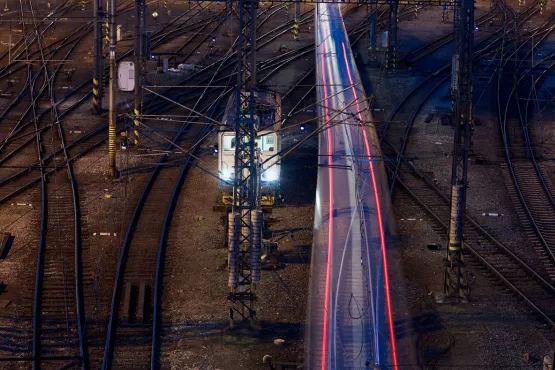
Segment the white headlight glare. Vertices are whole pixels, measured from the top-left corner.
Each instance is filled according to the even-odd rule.
[[[274,166],[272,167],[263,173],[262,178],[267,181],[271,182],[279,180],[278,179],[278,173],[277,168],[278,167]]]
[[[222,172],[222,179],[225,180],[230,180],[232,175],[232,172],[228,169],[224,169]]]

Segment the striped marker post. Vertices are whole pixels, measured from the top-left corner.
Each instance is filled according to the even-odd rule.
[[[110,43],[109,32],[109,20],[107,16],[106,21],[104,24],[105,43],[107,45],[111,44]]]
[[[97,78],[93,78],[93,108],[95,113],[97,114],[101,111],[100,90],[99,81]]]
[[[139,110],[135,108],[134,111],[134,121],[133,119],[134,125],[133,133],[134,135],[134,139],[133,141],[135,146],[138,146],[139,144],[139,139],[140,133],[139,129],[140,123],[138,118],[140,114]]]
[[[299,38],[299,30],[300,26],[298,22],[295,22],[293,28],[294,40],[298,40]]]

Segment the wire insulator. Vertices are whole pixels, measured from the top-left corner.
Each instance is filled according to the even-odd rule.
[[[239,215],[234,213],[229,213],[228,218],[228,285],[230,288],[234,288],[238,286],[239,280],[239,247],[240,245],[239,240],[241,221]]]
[[[250,252],[251,284],[259,284],[261,277],[261,263],[260,261],[262,245],[262,237],[263,215],[262,211],[258,210],[251,212],[252,237],[251,240]]]

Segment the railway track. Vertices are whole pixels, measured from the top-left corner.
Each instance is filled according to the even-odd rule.
[[[31,122],[24,117],[29,113],[28,107],[24,112],[21,118],[18,119],[17,123],[4,138],[4,140],[12,140],[10,150],[0,161],[3,164],[12,157],[23,149],[33,141],[33,136],[28,134],[31,127]],[[76,109],[82,104],[88,101],[92,94],[90,87],[92,84],[92,77],[67,94],[56,103],[56,108],[61,109],[64,116]],[[204,18],[185,27],[180,24],[174,25],[179,19],[186,16],[196,8],[194,6],[190,11],[185,13],[154,33],[153,47],[157,47],[170,40],[183,34],[183,33],[202,25],[202,22],[207,22]],[[82,42],[87,35],[82,35],[77,40],[71,39],[62,43],[58,48],[65,47],[73,42]],[[49,113],[52,108],[47,102],[47,107],[38,116],[42,117]],[[131,55],[133,50],[129,50],[118,57],[118,61]],[[132,10],[130,6],[120,8],[119,12],[124,12]],[[162,35],[162,33],[166,28],[171,28],[173,25],[177,28]],[[10,105],[9,109],[21,101],[16,99]],[[88,25],[85,30],[88,34],[92,28]],[[18,137],[24,138],[23,142],[13,139]],[[199,11],[190,17],[197,16],[202,11]],[[4,144],[0,148],[0,153],[4,148]],[[193,18],[188,18],[189,21]],[[180,22],[185,24],[185,21]]]
[[[31,79],[31,66],[29,70],[32,120],[36,131],[36,148],[40,165],[42,198],[41,205],[40,231],[33,306],[33,338],[32,342],[33,368],[40,369],[43,364],[42,358],[46,354],[59,358],[59,361],[49,361],[47,366],[67,366],[68,363],[88,368],[88,361],[84,328],[84,314],[83,307],[80,232],[80,221],[77,187],[70,162],[66,162],[67,170],[67,178],[60,172],[54,174],[47,184],[44,167],[47,163],[43,160],[43,153],[51,153],[60,145],[65,148],[65,140],[57,110],[53,109],[51,118],[56,129],[50,131],[51,135],[48,139],[39,131],[40,125],[37,115],[37,103],[46,89],[53,104],[55,100],[54,84],[62,63],[51,73],[48,67],[41,38],[37,37],[37,45],[40,52],[44,79],[43,86],[35,97],[34,92],[35,79]],[[79,41],[83,39],[84,35],[70,46],[62,60],[66,61]],[[32,17],[36,19],[33,5],[30,1],[29,6]],[[53,162],[47,162],[56,168],[56,156]],[[39,26],[35,21],[34,27],[37,33]],[[67,158],[69,153],[64,149],[64,154]],[[23,16],[23,4],[21,11]]]
[[[496,239],[467,214],[464,229],[466,255],[471,257],[473,262],[494,275],[535,313],[553,329],[555,329],[555,314],[552,303],[555,298],[555,287],[536,272],[536,268],[527,264]],[[447,237],[450,208],[449,198],[438,189],[427,176],[411,164],[409,170],[398,173],[397,178],[398,187],[402,190],[400,201],[411,201],[419,206],[428,216],[432,222],[432,228],[445,238]]]
[[[440,48],[451,43],[454,39],[453,32],[443,35],[428,43],[408,53],[399,59],[398,63],[401,64],[412,65],[417,62],[429,55]],[[484,25],[493,20],[498,11],[498,7],[492,7],[487,13],[475,19],[476,26],[480,26]]]
[[[164,166],[169,156],[164,155],[154,169],[132,214],[122,251],[113,291],[112,303],[103,363],[103,368],[120,367],[124,368],[143,367],[150,363],[152,369],[159,367],[159,354],[162,347],[160,339],[162,283],[167,234],[171,225],[173,212],[181,186],[194,158],[190,156],[183,159],[185,163],[179,167],[173,168]],[[225,72],[233,66],[234,44],[226,56],[215,64],[216,71],[201,80],[198,85],[230,84],[234,80],[235,72]],[[202,109],[211,117],[215,114],[218,101],[224,98],[231,89],[227,89],[215,97],[215,101]],[[207,86],[192,108],[198,110],[197,106],[204,104],[209,95]],[[202,138],[213,129],[205,125],[193,143]],[[163,100],[159,99],[148,106],[156,111]],[[172,99],[177,100],[188,93],[172,94]],[[129,356],[130,353],[142,352],[143,356]],[[181,141],[180,133],[171,142]],[[161,208],[167,211],[162,219],[160,212]],[[159,242],[159,249],[151,248],[157,241]],[[291,60],[276,62],[282,66]],[[186,124],[180,131],[186,130],[190,124]],[[172,150],[171,144],[166,150]],[[264,70],[263,62],[260,70]]]
[[[451,66],[450,62],[425,78],[404,97],[394,108],[381,128],[380,137],[384,158],[393,162],[396,171],[402,163],[402,159],[404,155],[416,117],[425,103],[451,76],[448,72]],[[475,51],[474,55],[475,61],[495,55],[500,44],[506,43],[504,28],[502,27],[475,45]],[[520,26],[536,13],[535,5],[532,5],[521,14],[520,18],[514,18],[510,23]],[[529,40],[545,31],[548,26],[548,22],[527,33],[525,40]],[[393,190],[396,177],[393,175],[389,193],[393,194]],[[511,44],[516,39],[512,38],[507,40]],[[423,100],[418,93],[424,93]]]
[[[525,70],[516,81],[504,104],[502,90],[503,86],[501,76],[498,79],[498,117],[506,162],[502,167],[503,173],[508,190],[522,225],[533,248],[542,261],[551,281],[555,279],[555,204],[552,191],[553,185],[545,177],[542,170],[537,161],[529,135],[529,99],[523,108],[518,94],[522,83],[527,82],[536,85],[546,72],[555,65],[551,60],[552,54],[536,62],[534,67],[547,63],[544,72],[536,78],[527,75],[530,69]],[[535,45],[537,47],[549,34],[545,34]],[[518,65],[519,69],[523,68],[524,58]],[[528,90],[528,97],[530,100],[532,90]],[[528,57],[532,52],[532,50],[524,56]]]
[[[103,363],[101,368],[108,369],[113,367],[124,368],[146,367],[149,363],[153,369],[157,367],[158,331],[161,289],[161,282],[166,235],[171,223],[173,211],[181,185],[192,162],[196,148],[186,157],[184,166],[164,168],[170,155],[164,154],[154,169],[133,211],[123,245],[114,285]],[[218,102],[226,95],[223,91],[204,111],[211,111],[210,116],[214,115]],[[189,122],[184,124],[171,142],[176,143],[180,141],[183,134],[193,124]],[[204,124],[194,142],[201,139],[213,129]],[[202,93],[192,109],[197,110],[204,97]],[[161,217],[160,210],[166,210],[165,217]],[[165,150],[171,151],[174,144],[170,144]],[[158,243],[159,249],[153,248]],[[220,62],[223,66],[225,59]],[[215,79],[217,72],[211,79]]]
[[[6,175],[0,181],[0,203],[5,202],[36,184],[40,180],[40,176],[36,176],[32,170],[33,168],[37,168],[38,162],[22,166],[20,165],[10,169]],[[25,115],[20,120],[21,124],[6,137],[9,139],[18,137],[23,138],[23,142],[16,140],[10,143],[9,151],[0,161],[5,166],[10,166],[10,158],[15,158],[17,154],[23,152],[33,141],[36,134],[32,125],[32,120],[23,121]],[[105,128],[107,128],[107,124],[103,124],[71,142],[67,144],[75,155],[69,159],[76,159],[103,142],[106,138]],[[54,104],[55,109],[66,108],[59,115],[61,119],[66,116],[90,98],[92,94],[88,89],[88,84],[93,80],[89,80],[79,86]],[[59,149],[45,155],[45,160],[51,160],[57,155],[62,154],[62,149]],[[47,116],[53,107],[49,102],[49,107],[38,114],[39,120]],[[75,98],[74,94],[87,89],[83,96]],[[155,46],[168,40],[163,38],[158,40]],[[72,97],[73,103],[63,106]],[[123,54],[120,59],[128,56],[130,52]],[[50,168],[47,173],[49,175],[55,171]],[[78,42],[82,41],[86,34],[76,41]],[[30,108],[25,111],[25,114],[29,114]],[[46,126],[43,130],[47,130],[51,126]],[[81,148],[81,151],[74,148]],[[172,38],[176,35],[172,33]]]
[[[543,320],[548,323],[551,328],[555,328],[555,313],[552,309],[555,289],[545,276],[538,272],[539,268],[527,264],[476,222],[470,215],[465,214],[466,221],[464,230],[466,253],[474,263],[491,273],[524,302]],[[391,124],[386,124],[382,132],[383,151],[393,160],[386,160],[387,167],[392,177],[392,186],[397,183],[396,189],[402,191],[396,193],[401,202],[412,202],[427,214],[432,223],[432,229],[445,239],[447,238],[450,207],[449,198],[420,170],[404,154],[414,119],[423,104],[446,79],[436,84],[428,84],[434,87],[419,98],[411,97],[421,86],[425,86],[428,79],[407,95],[417,103],[413,106],[408,123],[399,130],[389,131]],[[486,48],[482,49],[482,55],[487,55],[487,49],[499,43],[513,45],[518,49],[520,44],[515,44],[515,39],[504,34],[496,41],[490,42]],[[532,35],[542,35],[546,32],[551,32],[552,28],[547,23],[536,29],[521,41],[522,45],[530,40]],[[409,99],[404,99],[394,110],[388,122],[391,122],[398,110]],[[522,15],[524,20],[536,12],[530,9]],[[523,21],[515,16],[511,22],[521,25]],[[480,57],[480,50],[474,56]]]
[[[86,83],[60,99],[49,101],[39,94],[49,90],[52,95],[53,87],[38,79],[35,74],[32,97],[28,102],[19,100],[29,106],[18,121],[22,124],[6,136],[12,139],[24,138],[26,147],[13,140],[5,144],[7,155],[1,160],[4,164],[24,154],[23,148],[32,149],[31,143],[36,142],[37,161],[23,170],[11,171],[9,175],[0,181],[1,202],[5,202],[41,182],[42,202],[40,247],[34,297],[34,327],[33,352],[43,358],[52,354],[58,356],[57,362],[47,363],[35,362],[35,366],[63,366],[72,361],[83,361],[82,366],[87,366],[87,339],[83,334],[78,304],[82,299],[82,292],[77,291],[84,285],[88,291],[94,289],[93,277],[83,272],[92,270],[86,266],[82,268],[77,261],[82,253],[79,204],[76,182],[72,175],[71,163],[106,139],[105,124],[71,142],[67,142],[62,122],[73,109],[87,100],[89,92],[69,106],[64,105],[70,95],[86,88]],[[164,168],[164,181],[155,183],[151,195],[158,192],[158,198],[152,196],[145,205],[147,211],[150,204],[155,208],[161,207],[161,201],[171,209],[166,193],[159,193],[156,189],[169,187],[167,173],[173,173],[171,181],[179,184],[185,177],[187,165],[180,170]],[[46,47],[42,46],[43,56],[52,57],[69,48],[68,57],[75,45],[83,39],[83,35],[56,44],[56,49],[51,53],[45,53]],[[171,38],[191,30],[178,26],[164,36],[156,39],[160,46]],[[131,261],[143,258],[140,247],[134,246],[129,256]],[[132,276],[145,261],[137,264],[130,263],[126,276]],[[211,69],[207,68],[182,82],[211,73]],[[154,111],[162,108],[168,103],[158,100],[152,107]],[[39,101],[47,106],[42,112],[38,112]],[[55,121],[47,115],[53,111],[57,112]],[[124,348],[118,340],[115,353],[119,356],[118,349]],[[179,97],[186,97],[190,90],[181,91]],[[195,45],[191,43],[187,46],[197,49],[201,43]],[[43,85],[39,90],[34,88],[40,81]],[[54,71],[48,71],[55,76],[61,65]],[[81,276],[85,281],[77,281],[77,276]],[[136,240],[146,239],[139,235]],[[202,33],[197,33],[197,37],[203,37]],[[200,20],[197,29],[202,28]],[[34,118],[28,118],[32,111]],[[161,268],[158,261],[156,269]]]
[[[59,113],[60,102],[55,99],[55,86],[62,62],[52,71],[46,66],[47,58],[61,53],[64,47],[67,51],[62,60],[67,60],[74,49],[85,37],[86,33],[66,43],[60,43],[54,53],[45,53],[39,36],[37,40],[40,56],[42,80],[28,67],[28,90],[30,95],[29,106],[22,116],[21,120],[28,116],[27,126],[32,134],[27,143],[36,143],[35,152],[38,156],[38,161],[31,167],[36,176],[16,176],[10,175],[2,180],[3,185],[10,185],[2,188],[4,200],[40,182],[42,195],[38,257],[35,281],[35,289],[32,307],[23,306],[33,313],[33,355],[36,359],[33,363],[33,368],[68,366],[68,363],[88,368],[86,341],[84,332],[83,297],[83,276],[81,262],[81,242],[80,213],[77,186],[71,165],[72,161],[105,140],[98,141],[97,133],[103,134],[98,130],[67,145],[66,136],[61,120],[70,110]],[[50,95],[49,107],[39,114],[38,107],[44,99],[46,90]],[[35,24],[37,31],[39,26]]]

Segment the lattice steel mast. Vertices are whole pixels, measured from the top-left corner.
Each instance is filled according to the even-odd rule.
[[[457,49],[453,58],[454,64],[453,70],[456,81],[453,93],[455,114],[454,118],[455,128],[452,170],[451,209],[449,231],[449,238],[444,281],[444,292],[448,298],[453,297],[463,300],[467,299],[467,286],[464,275],[464,262],[462,257],[463,239],[463,225],[466,200],[468,157],[471,143],[472,117],[472,96],[473,88],[472,73],[474,42],[474,0],[460,0],[455,2],[454,18],[454,29]]]
[[[117,117],[116,106],[116,30],[116,0],[110,0],[109,5],[109,36],[110,40],[109,53],[109,119],[108,156],[109,162],[108,164],[110,176],[114,179],[117,175],[116,162],[116,146],[115,142],[116,138],[116,121]]]
[[[259,179],[257,158],[256,138],[258,126],[258,119],[255,112],[256,66],[255,50],[256,46],[256,10],[259,5],[257,0],[239,0],[237,4],[239,8],[240,28],[238,39],[237,84],[235,91],[236,105],[236,120],[234,124],[235,134],[235,160],[233,198],[232,211],[229,216],[228,284],[230,291],[228,298],[230,302],[230,326],[234,326],[236,321],[249,322],[253,327],[256,317],[255,304],[256,298],[255,289],[260,279],[260,260],[262,212],[259,208]]]
[[[378,49],[377,44],[377,33],[378,15],[379,15],[377,2],[369,2],[368,5],[369,27],[368,34],[369,38],[368,49],[368,53],[369,59],[373,60],[376,59],[376,53]]]
[[[140,126],[139,117],[142,112],[142,90],[145,62],[144,53],[145,43],[144,34],[146,19],[146,0],[135,0],[135,49],[134,58],[135,56],[134,77],[135,84],[134,93],[134,109],[133,113],[134,117],[133,123],[133,141],[135,146],[139,145]]]
[[[386,56],[386,69],[396,70],[397,46],[398,17],[398,0],[390,0],[389,3],[388,43],[387,47]]]

